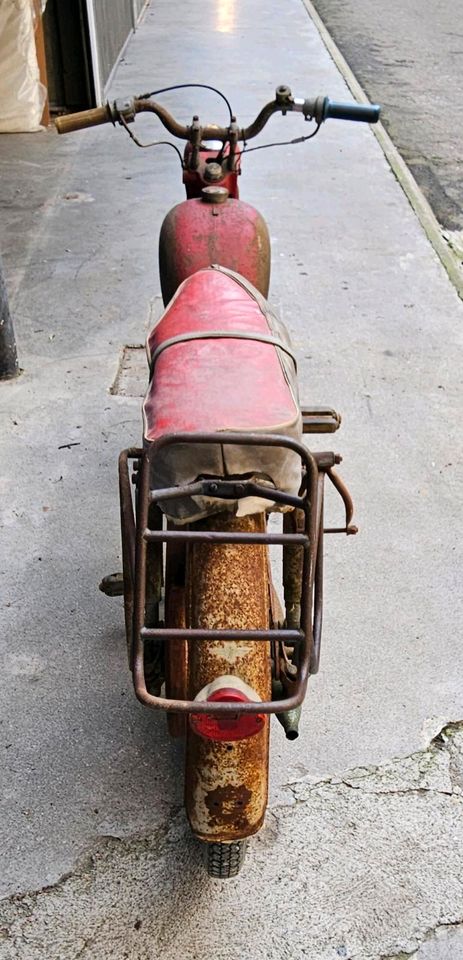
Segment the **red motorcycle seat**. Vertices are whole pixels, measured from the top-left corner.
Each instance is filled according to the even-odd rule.
[[[235,431],[278,434],[291,439],[301,440],[302,425],[297,393],[296,370],[286,329],[261,294],[241,276],[221,267],[212,267],[198,271],[182,283],[161,318],[148,336],[147,349],[151,370],[150,384],[143,405],[145,443],[150,443],[167,434]],[[158,488],[194,482],[200,476],[256,476],[283,491],[298,494],[301,480],[301,464],[298,455],[283,447],[270,448],[259,445],[201,444],[199,436],[196,444],[178,444],[164,448],[152,464],[152,488]],[[166,512],[177,522],[188,522],[221,509],[217,502],[205,502],[203,498],[166,502]],[[272,505],[271,497],[268,504],[263,500],[248,505],[246,512],[256,512]],[[242,502],[236,510],[245,511]]]
[[[274,344],[250,339],[213,338],[209,339],[190,339],[170,345],[157,356],[144,406],[146,440],[153,441],[167,433],[232,430],[278,432],[284,424],[292,424],[298,414],[297,400],[292,391]],[[228,274],[215,269],[203,269],[184,281],[160,320],[148,336],[147,347],[150,366],[155,353],[166,341],[184,334],[237,331],[271,337],[275,335],[266,315],[247,289]]]

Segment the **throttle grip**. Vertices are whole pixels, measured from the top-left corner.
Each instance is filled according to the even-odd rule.
[[[363,104],[333,101],[326,97],[324,102],[323,113],[323,120],[331,118],[336,119],[374,123],[378,123],[380,112],[380,106],[375,104]]]
[[[110,122],[114,123],[109,103],[103,106],[94,108],[88,110],[62,116],[55,119],[55,126],[59,134],[64,134]]]

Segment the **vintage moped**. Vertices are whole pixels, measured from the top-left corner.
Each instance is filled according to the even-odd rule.
[[[310,135],[289,142],[308,141],[328,118],[376,123],[379,106],[333,102],[327,97],[296,99],[287,86],[281,86],[247,129],[239,127],[231,110],[229,126],[202,125],[197,115],[188,126],[182,125],[154,98],[165,89],[56,119],[60,134],[104,123],[120,124],[138,144],[130,126],[139,112],[153,112],[172,136],[187,142],[183,156],[179,152],[187,198],[166,214],[159,236],[159,268],[165,312],[148,335],[149,384],[143,405],[143,445],[122,451],[119,464],[123,573],[104,578],[101,588],[110,595],[123,594],[128,651],[136,696],[145,706],[166,711],[170,734],[185,738],[185,807],[193,833],[204,845],[208,875],[226,879],[239,873],[248,838],[262,827],[267,803],[270,715],[275,713],[290,740],[295,739],[309,676],[318,671],[322,622],[324,533],[354,534],[352,499],[334,467],[341,459],[332,452],[311,452],[301,435],[335,432],[341,421],[334,409],[299,406],[295,359],[287,331],[267,300],[270,274],[270,241],[265,221],[256,209],[238,198],[238,180],[247,143],[259,134],[273,114],[298,112],[312,125]],[[339,528],[324,526],[324,485],[327,477],[344,502],[345,524]],[[269,514],[281,515],[279,527],[266,528]]]

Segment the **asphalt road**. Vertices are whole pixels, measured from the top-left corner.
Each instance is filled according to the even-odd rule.
[[[447,230],[463,230],[463,171],[462,148],[463,108],[463,0],[435,0],[431,3],[420,0],[313,0],[315,7],[353,71],[371,99],[383,105],[383,122],[431,205],[440,224]]]

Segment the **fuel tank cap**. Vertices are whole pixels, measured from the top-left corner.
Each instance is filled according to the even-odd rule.
[[[202,201],[213,204],[222,204],[229,198],[229,191],[224,187],[213,185],[202,188]]]

